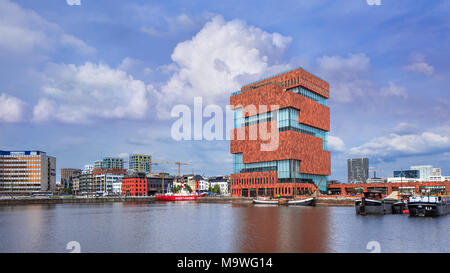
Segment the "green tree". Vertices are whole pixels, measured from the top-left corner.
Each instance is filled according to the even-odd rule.
[[[172,190],[173,193],[176,193],[182,188],[178,185],[177,185],[173,187]]]
[[[187,184],[185,182],[184,187],[190,194],[192,192],[192,188]]]
[[[220,194],[220,186],[217,184],[216,183],[212,189],[212,192],[216,194]]]

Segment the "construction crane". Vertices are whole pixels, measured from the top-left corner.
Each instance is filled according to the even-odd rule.
[[[156,165],[165,164],[174,164],[178,166],[178,177],[180,177],[180,166],[183,165],[189,165],[189,163],[177,162],[162,161],[160,160],[156,161],[152,160],[150,164]],[[163,172],[162,177],[162,192],[164,192],[164,181],[165,175]]]
[[[177,162],[161,161],[152,161],[152,164],[156,165],[163,164],[174,164],[178,166],[178,177],[180,177],[180,166],[183,165],[189,165],[189,163]]]

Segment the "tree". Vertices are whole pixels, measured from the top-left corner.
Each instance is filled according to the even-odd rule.
[[[172,191],[174,193],[178,192],[181,188],[182,187],[178,185],[174,185],[176,186],[173,186]]]
[[[212,192],[216,194],[220,194],[220,186],[217,184],[215,184],[212,189]]]
[[[192,188],[187,184],[184,184],[184,188],[190,193],[192,192]]]

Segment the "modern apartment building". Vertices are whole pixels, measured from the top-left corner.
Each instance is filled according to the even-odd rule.
[[[93,165],[85,165],[85,166],[80,175],[79,188],[79,193],[88,193],[93,192],[93,175],[92,177],[93,169],[94,169]]]
[[[102,168],[105,169],[123,169],[124,167],[124,163],[122,158],[108,157],[102,159]]]
[[[234,117],[234,127],[230,144],[233,161],[233,172],[231,176],[231,187],[230,192],[232,196],[293,196],[305,191],[318,188],[322,191],[326,191],[328,177],[330,173],[330,153],[327,147],[327,139],[330,126],[330,110],[327,104],[329,96],[329,83],[300,68],[285,73],[279,74],[247,85],[231,95],[230,102]],[[256,139],[254,132],[257,132]]]
[[[95,169],[92,171],[93,187],[93,192],[113,193],[113,184],[117,183],[121,183],[122,179],[127,173],[125,169]]]
[[[151,173],[151,157],[150,155],[136,154],[131,154],[129,157],[129,162],[128,169],[130,173],[137,172]]]
[[[63,188],[70,189],[74,188],[73,187],[73,178],[77,177],[81,174],[81,170],[79,169],[67,168],[63,168],[61,169],[60,184],[64,185],[63,186]]]
[[[369,162],[368,158],[357,158],[353,159],[348,159],[347,161],[348,173],[348,183],[366,183],[368,178],[369,178]]]
[[[56,186],[56,158],[49,156],[44,152],[40,151],[0,151],[0,194],[14,194],[16,195],[29,194],[34,191],[54,191]]]

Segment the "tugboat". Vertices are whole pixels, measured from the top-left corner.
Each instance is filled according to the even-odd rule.
[[[360,199],[355,200],[355,206],[356,214],[362,215],[373,214],[378,214],[383,215],[392,213],[392,206],[399,200],[394,197],[395,194],[392,194],[385,198],[383,198],[381,192],[374,191],[372,192],[364,192],[364,196]]]
[[[450,197],[434,196],[413,196],[409,198],[408,202],[409,216],[430,216],[432,217],[444,215],[450,213]]]

